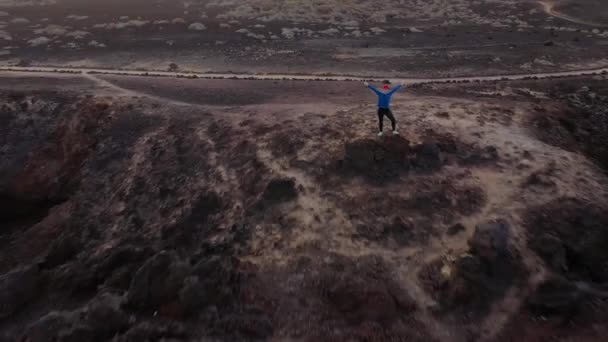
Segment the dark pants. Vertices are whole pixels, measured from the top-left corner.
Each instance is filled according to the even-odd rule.
[[[388,108],[379,108],[378,110],[379,128],[381,133],[383,130],[383,119],[385,115],[391,122],[393,131],[397,130],[396,129],[396,121],[391,110]]]

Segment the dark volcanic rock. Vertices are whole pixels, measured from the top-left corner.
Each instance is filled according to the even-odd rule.
[[[561,240],[554,236],[547,234],[543,234],[530,243],[531,247],[541,258],[545,260],[552,269],[560,271],[567,271],[568,265],[565,245]]]
[[[510,228],[506,223],[498,222],[493,223],[488,223],[477,226],[473,236],[469,243],[471,251],[485,260],[493,261],[500,256],[503,256],[508,253],[508,246],[510,235]]]
[[[112,337],[116,332],[125,331],[129,326],[129,317],[119,309],[124,298],[109,294],[103,294],[92,301],[86,308],[86,317],[85,321],[87,326],[98,336],[103,337]]]
[[[40,284],[40,272],[37,266],[29,266],[19,268],[1,276],[0,279],[0,319],[5,319],[15,313],[37,296]]]
[[[239,281],[239,275],[237,270],[238,264],[238,260],[232,257],[214,256],[210,256],[198,262],[192,269],[192,274],[198,278],[198,282],[191,278],[195,285],[191,284],[189,286],[196,286],[200,292],[197,296],[201,296],[201,300],[208,305],[210,304],[217,305],[227,305],[234,300],[238,292]],[[187,286],[184,291],[187,291]]]
[[[605,209],[578,199],[563,198],[529,210],[525,216],[526,225],[528,230],[528,245],[551,267],[556,271],[568,277],[600,283],[608,282],[608,233],[608,213]]]
[[[410,153],[409,141],[399,136],[393,136],[391,137],[386,137],[378,141],[370,139],[357,140],[350,142],[345,145],[344,163],[345,171],[350,172],[368,177],[377,181],[381,181],[395,177],[401,173],[409,171],[409,162],[408,158]]]
[[[29,342],[55,342],[60,332],[72,327],[78,319],[77,314],[72,312],[61,312],[53,311],[42,317],[27,327],[23,336],[23,340]]]
[[[204,287],[202,282],[200,281],[198,277],[194,276],[193,277],[189,277],[184,280],[184,284],[179,293],[179,300],[183,307],[186,314],[190,314],[199,311],[207,305],[210,301],[209,294]]]
[[[458,223],[451,226],[447,229],[447,235],[452,236],[459,234],[461,232],[466,231],[466,227],[460,223]]]
[[[596,322],[599,323],[605,323],[605,319],[608,312],[608,285],[599,286],[594,284],[581,281],[570,281],[560,277],[551,277],[543,282],[526,300],[527,308],[529,312],[536,316],[541,316],[545,318],[556,318],[565,321],[571,321],[584,324]]]
[[[119,342],[154,341],[169,341],[178,340],[176,341],[186,340],[188,334],[185,327],[181,323],[175,322],[167,323],[169,322],[142,322],[131,328],[122,336],[116,339]]]
[[[91,328],[85,325],[75,325],[75,326],[61,330],[57,335],[57,342],[69,342],[92,341],[99,341],[104,338],[99,338]]]
[[[552,316],[554,315],[572,317],[577,314],[583,304],[582,302],[584,294],[577,289],[576,285],[564,279],[558,278],[552,278],[542,283],[532,295],[527,300],[528,309],[535,315]]]
[[[433,143],[424,143],[414,147],[415,157],[413,164],[415,167],[424,170],[434,170],[440,168],[442,165],[441,155],[441,151],[438,145]]]
[[[127,297],[127,304],[135,308],[144,309],[156,309],[165,304],[169,304],[177,300],[179,292],[182,287],[183,283],[189,272],[189,265],[179,259],[176,253],[172,251],[162,251],[147,260],[134,276],[129,289]]]
[[[238,340],[247,339],[252,339],[256,340],[269,338],[273,332],[273,327],[271,321],[266,316],[263,310],[256,310],[250,309],[243,312],[239,312],[229,315],[221,320],[217,328],[221,329],[224,334],[239,336]]]
[[[41,267],[46,268],[53,268],[63,264],[79,253],[81,250],[82,245],[80,239],[74,234],[64,234],[55,240],[52,244],[48,252],[41,265]]]
[[[327,302],[342,316],[353,323],[360,323],[366,321],[376,321],[381,322],[394,320],[400,315],[412,312],[417,307],[413,301],[386,272],[386,268],[378,258],[371,257],[362,259],[355,265],[348,263],[344,265],[340,264],[334,265],[334,269],[320,282]]]
[[[143,260],[152,253],[151,249],[138,247],[131,245],[125,245],[123,246],[111,249],[104,253],[98,255],[86,256],[60,266],[52,270],[50,274],[51,287],[58,290],[66,292],[78,292],[94,290],[97,286],[109,280],[109,286],[123,285],[125,281],[130,282],[131,278]],[[125,267],[134,272],[131,274],[124,274]]]
[[[296,188],[294,179],[273,179],[268,183],[262,196],[263,200],[269,203],[276,203],[288,201],[295,199],[298,195]]]
[[[510,230],[508,224],[501,222],[493,222],[479,225],[469,243],[470,251],[455,262],[451,277],[440,286],[436,287],[430,286],[431,290],[438,290],[439,294],[432,294],[438,298],[443,310],[455,311],[463,315],[462,319],[479,319],[485,315],[493,302],[503,296],[507,289],[513,284],[518,282],[525,277],[525,272],[519,256],[511,246],[509,241],[510,237]]]

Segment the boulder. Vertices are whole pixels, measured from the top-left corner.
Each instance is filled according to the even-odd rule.
[[[469,241],[470,250],[484,259],[490,261],[494,261],[500,255],[508,253],[510,230],[509,225],[503,222],[495,222],[491,223],[488,223],[477,226],[473,236]]]

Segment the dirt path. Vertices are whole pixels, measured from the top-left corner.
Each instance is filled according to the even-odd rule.
[[[172,77],[177,78],[222,79],[274,80],[333,81],[381,81],[382,79],[372,77],[368,78],[339,75],[326,76],[316,75],[274,74],[230,74],[208,73],[187,73],[156,71],[139,71],[112,69],[64,68],[40,67],[0,67],[0,74],[5,73],[13,76],[28,75],[33,73],[41,75],[50,75],[60,73],[92,75],[96,74],[138,76]],[[408,84],[439,83],[454,82],[476,82],[510,80],[519,80],[529,78],[549,78],[588,75],[593,74],[608,73],[608,68],[599,68],[601,69],[581,70],[546,73],[515,74],[488,76],[477,76],[446,78],[394,78],[390,81],[397,83],[404,82]]]
[[[556,5],[554,1],[548,1],[540,1],[538,2],[541,6],[543,10],[547,15],[578,24],[600,27],[605,27],[608,25],[587,21],[576,18],[570,16],[559,12],[554,9]]]

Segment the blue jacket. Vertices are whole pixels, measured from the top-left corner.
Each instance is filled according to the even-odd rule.
[[[392,95],[401,88],[401,85],[399,85],[390,90],[389,92],[385,93],[379,90],[375,87],[372,85],[367,86],[378,95],[378,107],[387,109],[390,108],[391,98],[392,100]]]

